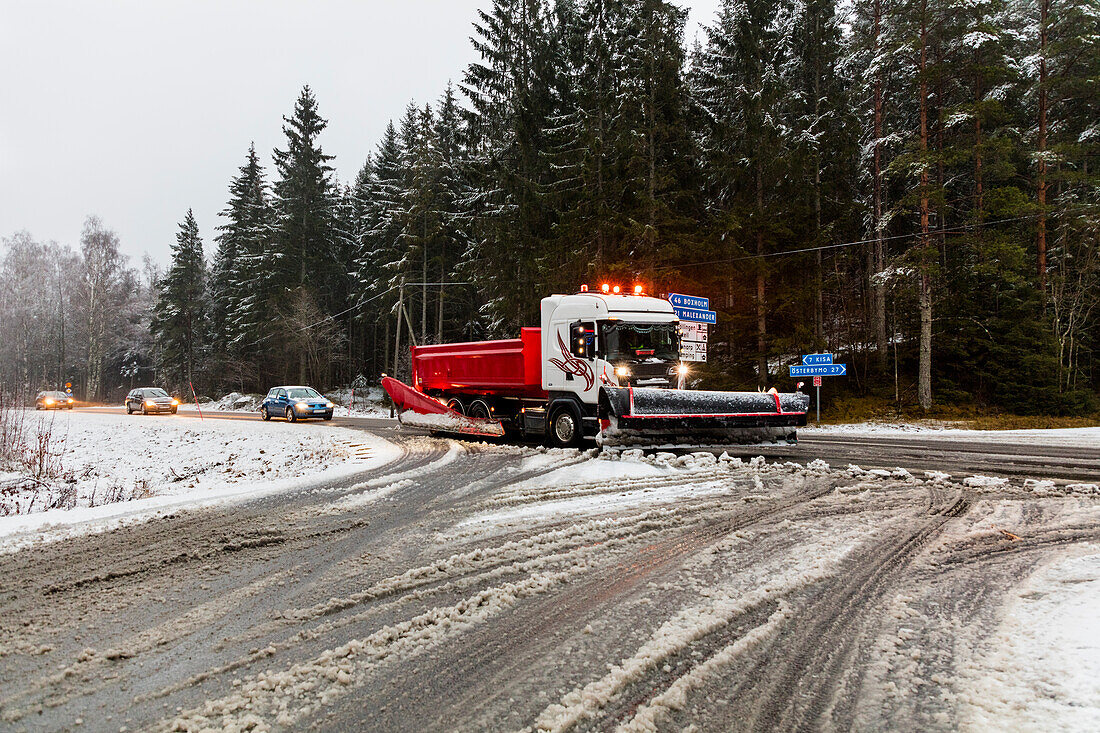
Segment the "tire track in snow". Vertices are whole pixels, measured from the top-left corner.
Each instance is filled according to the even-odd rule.
[[[903,574],[909,564],[944,528],[951,519],[961,516],[969,509],[970,500],[961,494],[915,528],[891,533],[879,542],[872,552],[863,555],[803,609],[797,611],[792,623],[786,625],[773,644],[778,653],[769,656],[767,664],[754,670],[753,693],[743,695],[751,708],[743,711],[746,727],[756,731],[819,728],[827,714],[833,718],[832,724],[840,728],[850,727],[853,702],[858,695],[858,676],[845,685],[845,670],[851,671],[850,658],[875,606],[895,580]]]

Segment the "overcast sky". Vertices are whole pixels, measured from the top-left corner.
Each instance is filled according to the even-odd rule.
[[[189,2],[0,0],[0,68],[5,69],[0,122],[0,237],[25,229],[37,238],[77,245],[84,217],[94,213],[119,234],[123,250],[137,265],[145,252],[164,265],[180,219],[193,207],[209,255],[228,185],[253,140],[270,174],[270,150],[284,146],[281,115],[288,115],[303,84],[310,84],[329,125],[320,140],[343,182],[351,179],[375,146],[388,121],[399,117],[411,98],[421,104],[437,99],[449,80],[458,84],[465,66],[476,58],[468,40],[477,7],[489,7],[491,0],[206,1]],[[682,0],[691,10],[687,36],[694,39],[700,23],[710,23],[720,0]]]

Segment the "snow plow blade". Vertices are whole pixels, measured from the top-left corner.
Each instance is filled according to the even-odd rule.
[[[436,432],[487,437],[499,437],[504,435],[504,429],[500,421],[470,418],[445,406],[435,399],[418,391],[394,378],[386,376],[382,380],[382,385],[393,401],[397,409],[398,420],[403,425],[421,428]]]
[[[806,425],[809,396],[799,393],[722,392],[603,386],[599,396],[600,444],[608,446],[632,446],[745,445],[780,442],[795,443],[797,427]]]

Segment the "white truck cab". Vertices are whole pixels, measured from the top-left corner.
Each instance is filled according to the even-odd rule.
[[[622,295],[597,292],[583,292],[570,295],[552,295],[541,300],[542,387],[549,393],[568,392],[574,394],[586,405],[596,405],[600,386],[623,386],[676,387],[680,364],[678,318],[667,300],[641,295]]]

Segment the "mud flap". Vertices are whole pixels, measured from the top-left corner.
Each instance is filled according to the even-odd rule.
[[[722,392],[603,386],[599,398],[599,415],[602,428],[597,440],[603,446],[666,445],[673,446],[756,444],[784,441],[795,442],[798,427],[806,425],[809,396],[800,393]]]
[[[389,376],[382,378],[382,385],[393,401],[397,409],[398,420],[403,425],[446,433],[487,437],[499,437],[505,435],[503,426],[500,421],[467,417],[447,407],[435,399],[418,391]]]

